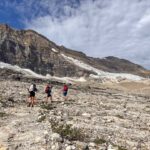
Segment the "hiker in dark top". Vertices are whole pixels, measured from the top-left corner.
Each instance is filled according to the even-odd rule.
[[[51,103],[52,101],[52,88],[53,86],[49,83],[48,83],[45,89],[45,93],[47,94],[46,101],[44,102],[48,103],[48,100],[49,98]]]
[[[62,92],[63,91],[64,100],[67,100],[68,96],[67,98],[68,90],[68,85],[65,83],[63,86]]]
[[[28,90],[30,95],[29,96],[29,100],[30,98],[28,106],[29,107],[31,106],[34,107],[35,101],[36,100],[35,97],[35,92],[37,91],[36,84],[31,84]]]

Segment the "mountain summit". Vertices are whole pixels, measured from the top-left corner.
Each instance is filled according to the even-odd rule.
[[[130,73],[138,75],[144,75],[148,72],[144,68],[140,66],[123,59],[121,59],[114,57],[107,57],[104,59],[94,58],[86,56],[84,53],[68,49],[63,46],[59,46],[42,35],[32,30],[16,30],[12,28],[5,24],[0,24],[0,61],[2,62],[20,66],[21,67],[30,69],[35,72],[44,75],[48,74],[58,76],[85,76],[89,76],[89,74],[96,74],[95,70],[92,68],[104,71],[118,73]]]

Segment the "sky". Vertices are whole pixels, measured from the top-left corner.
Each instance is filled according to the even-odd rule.
[[[59,45],[62,45],[68,48],[84,52],[86,54],[89,56],[102,58],[109,56],[115,56],[121,58],[127,59],[133,62],[141,65],[146,68],[150,69],[150,0],[0,0],[0,23],[6,23],[11,26],[18,29],[32,29],[44,35],[52,41]]]

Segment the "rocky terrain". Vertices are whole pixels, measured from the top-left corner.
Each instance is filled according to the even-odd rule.
[[[150,82],[147,80],[139,82],[132,82],[108,83],[101,83],[93,81],[82,83],[77,82],[70,86],[68,96],[68,100],[64,101],[61,90],[63,84],[53,83],[53,102],[45,105],[43,102],[46,96],[44,92],[46,81],[36,80],[38,91],[36,94],[37,104],[33,107],[27,107],[28,94],[27,89],[32,81],[19,81],[10,79],[4,80],[0,79],[0,150],[150,150],[150,95],[148,91],[150,90]]]
[[[142,67],[138,65],[126,60],[113,57],[107,57],[103,59],[97,58],[87,57],[84,53],[68,49],[63,46],[59,46],[45,37],[32,30],[17,30],[12,28],[4,24],[0,24],[0,61],[14,65],[17,65],[23,68],[27,68],[37,73],[44,75],[49,74],[53,76],[57,76],[61,77],[65,76],[74,77],[88,76],[91,74],[96,74],[92,69],[88,69],[80,65],[79,62],[77,65],[77,60],[93,67],[97,69],[109,72],[115,72],[130,73],[143,76],[148,77],[150,76],[150,72]]]

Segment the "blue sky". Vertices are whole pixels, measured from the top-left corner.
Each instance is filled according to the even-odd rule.
[[[66,13],[64,9],[65,9],[66,6],[68,6],[72,8],[76,8],[79,7],[80,3],[80,1],[78,0],[1,0],[0,3],[0,22],[2,23],[6,23],[16,28],[23,29],[21,28],[26,28],[26,22],[30,22],[30,21],[35,19],[39,17],[43,17],[48,15],[54,18],[59,18],[62,16],[66,16],[66,17],[71,15],[70,13]],[[81,0],[83,1],[85,0]]]
[[[23,23],[19,20],[21,16],[19,14],[15,8],[14,9],[12,5],[11,7],[11,3],[10,4],[10,5],[7,4],[5,0],[1,0],[0,3],[0,22],[2,23],[6,23],[17,28],[22,28],[24,27]],[[10,2],[11,2],[11,1],[8,1]]]
[[[85,53],[90,56],[97,57],[115,56],[127,59],[143,66],[150,69],[150,4],[150,0],[0,0],[0,23],[6,23],[15,28],[22,29],[32,29],[44,35],[57,44],[65,46],[72,49],[81,51]]]

